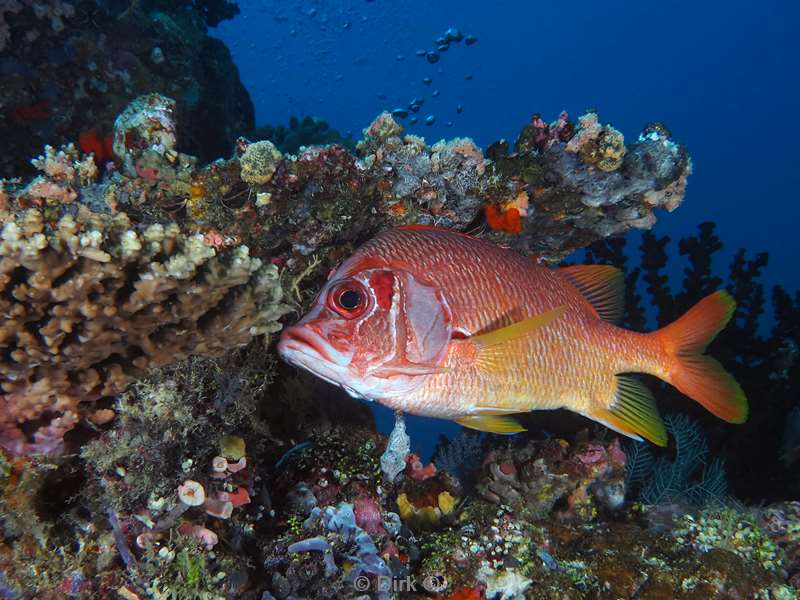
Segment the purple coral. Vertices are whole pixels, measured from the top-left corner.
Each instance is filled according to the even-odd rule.
[[[368,496],[360,496],[354,500],[354,512],[357,525],[372,535],[384,535],[386,532],[383,526],[383,519],[379,504],[372,498]]]
[[[315,537],[300,541],[293,544],[288,547],[288,552],[291,554],[302,552],[321,552],[325,566],[325,576],[329,578],[338,572],[333,553],[333,548],[327,540],[321,536]]]

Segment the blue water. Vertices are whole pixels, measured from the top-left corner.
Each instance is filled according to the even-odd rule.
[[[678,238],[693,232],[700,221],[714,220],[727,249],[718,259],[724,263],[738,246],[771,253],[766,281],[795,289],[800,285],[800,270],[796,266],[796,231],[800,208],[800,4],[773,0],[757,2],[624,1],[584,2],[364,1],[320,2],[239,0],[242,14],[212,32],[228,44],[255,104],[258,123],[285,124],[291,115],[312,114],[357,137],[379,111],[407,106],[415,96],[424,99],[419,124],[408,128],[434,142],[442,137],[469,136],[482,146],[503,137],[513,140],[535,111],[551,121],[565,108],[574,118],[590,107],[631,138],[649,121],[661,120],[690,151],[695,165],[684,204],[672,214],[661,213],[654,233]],[[415,55],[417,49],[435,50],[434,40],[452,26],[479,39],[474,45],[452,44],[435,65]],[[438,431],[453,433],[458,427],[439,421],[413,420],[410,431],[422,454],[430,453]],[[388,411],[377,411],[382,429],[392,420]],[[437,117],[433,126],[422,125],[428,114]]]

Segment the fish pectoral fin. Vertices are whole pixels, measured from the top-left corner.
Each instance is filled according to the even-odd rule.
[[[562,315],[566,309],[566,305],[559,307],[492,331],[471,336],[463,340],[457,340],[452,343],[472,345],[475,349],[473,355],[473,359],[480,369],[488,373],[496,373],[508,366],[508,358],[504,344],[529,334],[534,334]]]
[[[380,378],[387,378],[400,375],[405,376],[416,376],[440,374],[447,372],[447,367],[408,362],[398,363],[387,363],[369,373],[372,376]]]
[[[495,346],[527,335],[535,332],[546,326],[565,312],[567,306],[561,306],[501,328],[486,333],[470,336],[468,339],[482,348]]]
[[[610,409],[598,408],[583,412],[584,415],[609,427],[614,430],[627,436],[640,441],[644,438],[662,447],[667,445],[668,437],[664,424],[658,413],[654,397],[648,388],[638,380],[630,376],[624,375],[617,375],[617,388],[614,401]]]
[[[508,435],[514,434],[526,431],[517,420],[509,416],[484,414],[486,415],[469,415],[456,419],[456,422],[465,427],[481,431],[499,434]]]

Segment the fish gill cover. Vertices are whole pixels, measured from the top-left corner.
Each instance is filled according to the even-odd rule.
[[[415,12],[368,2],[331,8],[299,2],[276,5],[226,2],[0,0],[0,463],[0,598],[204,598],[794,598],[800,585],[800,420],[798,414],[800,295],[770,281],[767,254],[742,249],[725,255],[713,207],[700,204],[698,231],[680,231],[676,245],[653,224],[679,217],[692,170],[705,165],[674,136],[658,121],[639,131],[612,125],[595,109],[568,114],[556,103],[595,98],[589,88],[506,89],[525,106],[512,142],[489,143],[485,128],[513,116],[494,109],[476,119],[467,89],[489,74],[476,57],[494,46],[505,21],[459,28],[435,8],[413,43],[369,21],[380,16],[407,24]],[[670,442],[664,449],[629,440],[583,418],[560,411],[523,416],[527,432],[511,437],[472,433],[441,439],[432,459],[419,450],[432,444],[417,421],[402,421],[388,437],[366,405],[278,361],[275,334],[307,311],[330,273],[366,239],[403,224],[445,227],[485,239],[554,266],[565,260],[617,266],[625,276],[623,327],[642,332],[671,323],[704,296],[725,287],[737,303],[731,321],[708,349],[742,385],[752,408],[746,425],[719,422],[667,384],[646,380],[664,413]],[[254,110],[283,102],[277,84],[244,86],[225,43],[209,35],[209,27],[224,38],[249,21],[286,36],[259,47],[288,89],[297,73],[309,69],[308,54],[320,57],[324,85],[344,86],[353,72],[372,73],[383,89],[413,72],[413,97],[401,102],[399,92],[378,92],[378,107],[358,102],[355,118],[342,111],[331,93],[328,118],[278,116],[288,124],[255,126]],[[331,67],[327,43],[370,30],[403,47],[360,52],[350,67]],[[252,77],[246,49],[260,40],[230,42],[247,81]],[[762,160],[757,148],[739,148],[749,161]],[[600,94],[606,110],[616,111],[614,95]],[[454,133],[435,143],[417,133]],[[287,104],[300,110],[313,104],[297,96]],[[465,136],[470,123],[484,147]],[[581,39],[584,54],[598,39]],[[557,32],[570,31],[564,14]]]

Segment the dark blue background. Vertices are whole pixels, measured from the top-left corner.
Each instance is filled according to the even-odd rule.
[[[550,121],[564,108],[574,117],[595,106],[603,122],[610,122],[632,140],[649,120],[663,121],[692,154],[694,169],[684,204],[672,214],[661,213],[654,232],[678,238],[693,232],[700,221],[715,220],[727,250],[722,262],[738,247],[771,253],[767,279],[796,290],[800,277],[796,264],[800,185],[800,3],[771,0],[716,2],[607,0],[603,2],[423,1],[266,2],[239,0],[243,14],[212,31],[229,45],[256,106],[257,123],[285,124],[291,115],[316,115],[356,137],[381,110],[406,106],[416,95],[426,100],[418,116],[436,115],[436,125],[409,127],[433,142],[443,137],[470,136],[482,147],[499,138],[513,139],[535,111]],[[453,44],[434,66],[414,54],[417,49],[434,49],[434,40],[452,26],[478,37],[476,45]],[[431,450],[435,431],[457,429],[440,421],[414,420],[411,433],[423,454]],[[387,411],[378,411],[382,423],[392,418]],[[426,75],[434,79],[430,87],[421,82]]]

